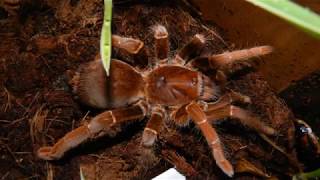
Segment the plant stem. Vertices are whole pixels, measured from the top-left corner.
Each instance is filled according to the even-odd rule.
[[[102,28],[101,32],[100,45],[100,51],[101,59],[103,63],[104,68],[106,71],[107,75],[109,75],[109,71],[111,58],[111,35],[112,37],[111,30],[112,12],[112,0],[104,0],[104,16]]]

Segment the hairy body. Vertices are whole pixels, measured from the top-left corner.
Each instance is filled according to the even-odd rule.
[[[109,77],[107,76],[99,59],[91,62],[81,67],[81,71],[74,78],[75,89],[82,102],[93,107],[103,109],[110,109],[93,118],[88,124],[81,126],[67,134],[51,147],[43,147],[38,150],[38,156],[43,159],[50,160],[61,158],[69,149],[77,146],[88,139],[107,134],[111,132],[111,127],[117,124],[149,117],[149,119],[143,133],[141,144],[146,147],[153,146],[167,119],[174,121],[176,125],[181,126],[188,124],[191,119],[201,131],[211,149],[214,159],[223,172],[232,177],[234,173],[232,164],[225,158],[222,144],[211,122],[221,119],[228,118],[236,119],[243,124],[261,133],[269,135],[276,135],[275,130],[262,122],[260,118],[241,108],[233,105],[234,102],[251,103],[250,98],[235,92],[222,92],[224,85],[218,82],[228,81],[223,71],[224,66],[237,61],[270,53],[273,49],[268,46],[263,46],[203,57],[199,56],[205,44],[205,38],[201,35],[197,34],[183,47],[178,51],[174,57],[168,57],[169,45],[168,33],[164,26],[160,25],[153,27],[156,51],[155,55],[156,63],[150,62],[148,68],[139,69],[119,60],[112,60]],[[132,54],[139,54],[144,44],[140,40],[113,35],[113,46]],[[203,72],[196,69],[210,69],[216,72],[216,77],[209,77]]]

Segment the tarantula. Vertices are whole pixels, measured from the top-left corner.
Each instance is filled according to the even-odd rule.
[[[237,119],[243,124],[259,132],[268,135],[275,135],[276,131],[262,122],[257,116],[239,107],[233,105],[234,102],[250,103],[250,98],[232,91],[222,94],[224,88],[217,83],[227,79],[222,70],[230,63],[270,53],[273,49],[269,46],[262,46],[203,57],[199,56],[206,42],[203,35],[197,34],[182,48],[178,51],[174,57],[169,57],[169,42],[168,33],[165,27],[161,25],[153,27],[155,43],[155,55],[156,63],[151,63],[150,68],[138,69],[122,61],[113,59],[111,64],[110,75],[106,75],[100,60],[93,61],[82,67],[80,73],[75,77],[76,87],[80,100],[84,103],[95,108],[110,109],[94,117],[90,122],[75,129],[68,133],[51,147],[41,147],[37,153],[38,157],[47,160],[59,159],[70,149],[91,138],[97,137],[112,132],[111,127],[117,124],[150,117],[144,129],[141,144],[146,147],[152,146],[155,142],[164,125],[166,119],[172,120],[179,126],[186,125],[191,118],[201,131],[212,151],[213,156],[217,164],[225,174],[232,177],[234,173],[233,166],[225,157],[223,148],[215,129],[210,123],[219,119],[228,118]],[[113,47],[118,48],[132,54],[139,54],[145,44],[140,40],[113,35],[112,40]],[[216,76],[210,77],[195,69],[205,63],[209,68],[216,72]]]

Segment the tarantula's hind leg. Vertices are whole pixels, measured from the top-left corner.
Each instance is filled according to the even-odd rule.
[[[230,92],[224,95],[215,103],[208,103],[201,101],[200,100],[199,104],[204,111],[217,109],[226,105],[228,105],[232,103],[251,104],[251,100],[250,97],[249,97],[233,91]],[[170,113],[170,118],[174,121],[176,125],[181,126],[185,126],[189,124],[190,118],[186,110],[186,106],[189,104],[185,104],[173,110],[171,114]]]
[[[202,109],[197,103],[193,102],[187,106],[186,110],[193,120],[198,127],[199,127],[207,141],[208,144],[212,149],[213,156],[217,164],[221,169],[224,173],[231,177],[233,176],[234,172],[233,168],[230,162],[226,159],[224,155],[224,151],[219,138],[218,135],[215,130],[207,120],[206,114],[204,113]]]
[[[269,135],[275,135],[276,131],[261,121],[261,119],[257,116],[239,107],[235,106],[230,103],[235,102],[249,103],[251,99],[248,99],[248,97],[233,92],[233,93],[222,96],[218,102],[212,103],[208,103],[206,106],[206,112],[205,112],[209,121],[213,121],[226,118],[230,118],[238,120],[244,125],[245,125],[261,133]]]
[[[155,106],[157,107],[154,107],[151,113],[151,116],[145,128],[142,136],[142,140],[141,144],[146,147],[151,147],[154,143],[156,140],[158,135],[163,127],[164,123],[164,119],[166,118],[166,114],[165,110],[161,107],[159,106]]]
[[[83,125],[68,133],[55,144],[51,147],[42,147],[38,150],[37,155],[40,158],[46,160],[53,160],[60,159],[66,152],[75,147],[79,145],[89,139],[98,137],[109,133],[114,133],[111,128],[116,124],[119,124],[127,121],[141,119],[145,116],[148,110],[146,102],[140,101],[140,102],[130,107],[126,108],[118,109],[102,113],[95,117],[87,124]]]

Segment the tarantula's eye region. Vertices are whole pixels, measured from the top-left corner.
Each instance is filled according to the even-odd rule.
[[[146,81],[146,93],[147,99],[149,99],[151,103],[167,105],[173,105],[184,104],[189,102],[199,97],[200,93],[199,87],[202,83],[199,82],[199,73],[179,66],[163,66],[154,70],[147,76]]]

